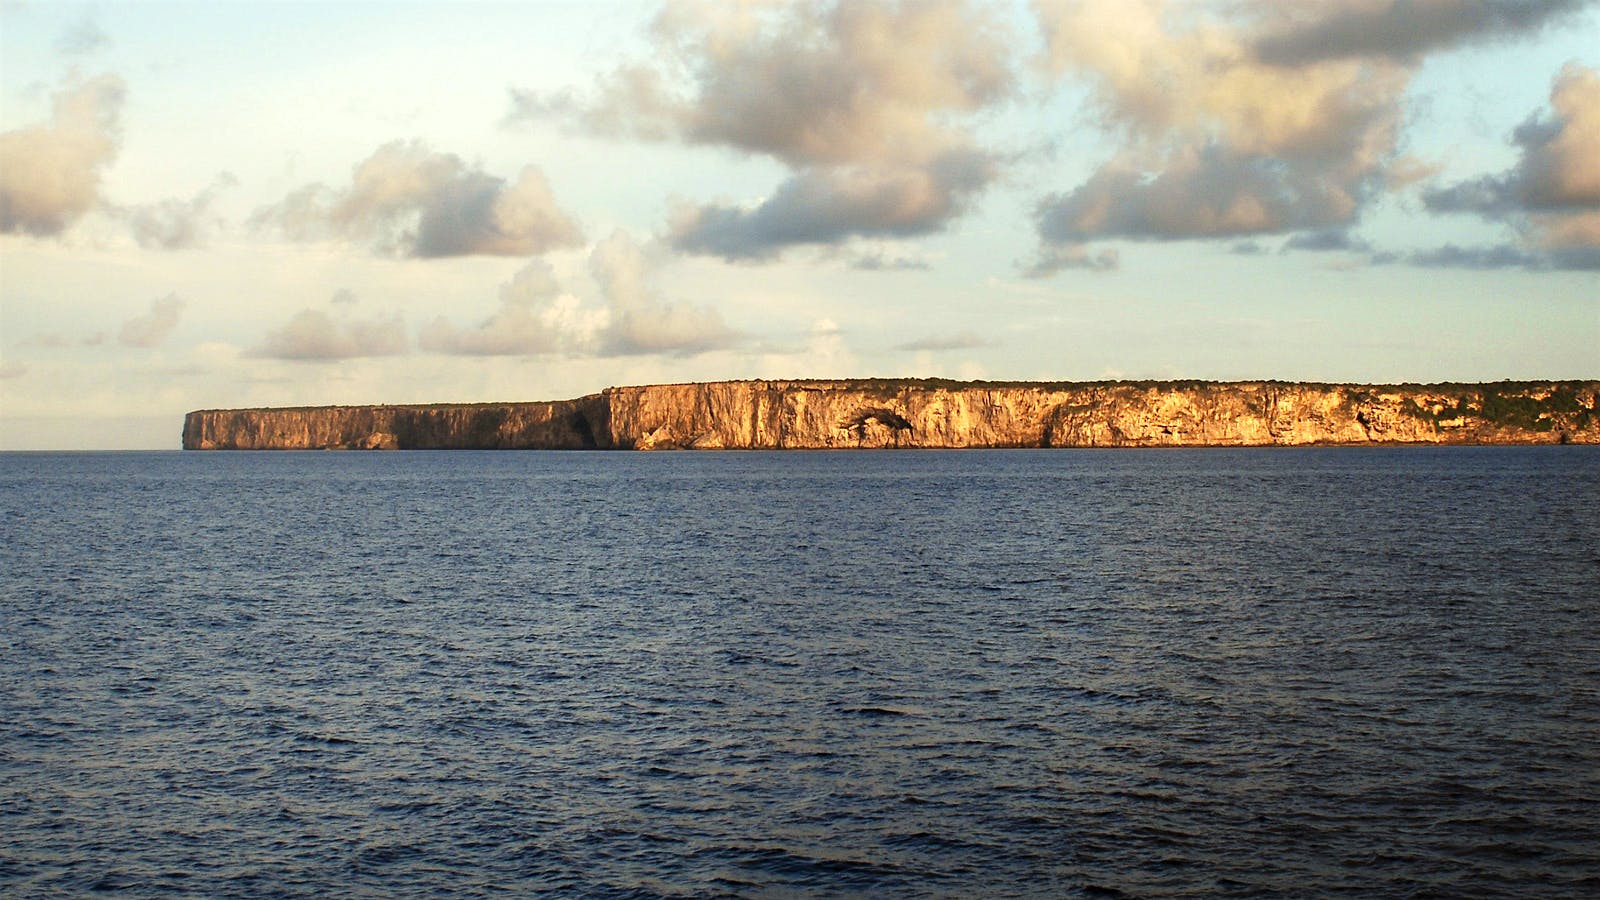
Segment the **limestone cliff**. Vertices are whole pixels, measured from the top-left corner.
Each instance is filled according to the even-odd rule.
[[[183,449],[591,449],[611,445],[606,422],[606,409],[602,394],[565,401],[494,404],[401,406],[347,406],[197,411],[187,414],[183,434]]]
[[[187,449],[756,449],[1222,446],[1394,443],[1514,444],[1537,443],[1600,443],[1600,381],[1383,386],[1248,382],[1002,383],[875,379],[855,381],[741,381],[611,388],[576,400],[528,403],[415,406],[379,406],[197,411],[187,415],[182,444]]]

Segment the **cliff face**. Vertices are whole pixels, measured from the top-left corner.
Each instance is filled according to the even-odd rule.
[[[417,406],[365,406],[197,411],[187,415],[183,435],[183,449],[591,449],[610,445],[605,404],[601,395],[591,395],[578,400],[503,404]]]
[[[444,406],[394,406],[200,411],[188,414],[184,431],[185,449],[733,449],[1227,446],[1392,443],[1522,444],[1527,443],[1600,443],[1600,382],[1408,386],[1317,385],[1278,383],[1161,383],[1007,384],[870,380],[862,381],[757,381],[621,387],[572,401]]]

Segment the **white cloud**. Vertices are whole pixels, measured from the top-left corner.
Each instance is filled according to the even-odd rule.
[[[118,155],[121,134],[120,115],[126,92],[122,79],[108,74],[61,89],[54,96],[51,122],[0,134],[0,232],[49,236],[59,234],[96,206],[99,200],[102,174]]]
[[[844,378],[860,376],[861,372],[859,359],[849,346],[844,331],[836,321],[830,318],[821,318],[812,323],[805,346],[798,353],[786,356],[769,357],[766,367],[778,377]]]
[[[518,356],[579,352],[592,346],[607,317],[603,311],[583,310],[576,298],[562,294],[551,266],[543,260],[534,259],[500,289],[500,306],[492,315],[473,328],[460,328],[441,316],[421,329],[418,342],[423,351],[462,356]]]
[[[165,297],[152,301],[149,313],[129,319],[122,324],[118,337],[119,342],[126,346],[141,348],[152,348],[162,343],[177,326],[180,316],[186,304],[175,294],[170,294]]]
[[[408,338],[404,324],[398,315],[365,319],[332,316],[320,310],[307,308],[299,311],[283,326],[268,333],[262,345],[250,355],[285,360],[318,361],[333,361],[357,358],[400,355],[408,352]]]
[[[725,324],[720,314],[712,308],[693,306],[685,302],[663,300],[650,287],[648,281],[648,263],[644,254],[628,234],[620,230],[595,246],[590,256],[590,271],[607,302],[610,318],[600,337],[600,354],[619,356],[658,353],[689,355],[730,346],[740,337]]]
[[[542,260],[533,260],[500,289],[499,308],[475,327],[463,328],[440,316],[422,328],[418,342],[424,351],[461,356],[513,356],[559,354],[569,356],[629,356],[659,354],[687,356],[731,346],[740,339],[715,309],[662,299],[651,285],[650,261],[629,235],[620,230],[594,246],[589,255],[589,271],[600,291],[602,303],[590,306],[562,291],[550,266]]]

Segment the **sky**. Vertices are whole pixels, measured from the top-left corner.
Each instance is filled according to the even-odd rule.
[[[186,411],[205,408],[562,399],[616,385],[751,378],[926,377],[1009,380],[1260,379],[1380,383],[1600,377],[1600,4],[1586,0],[1119,0],[628,3],[48,2],[0,2],[0,449],[173,449]]]

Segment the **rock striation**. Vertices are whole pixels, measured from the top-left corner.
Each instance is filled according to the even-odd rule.
[[[187,414],[183,434],[184,449],[791,449],[1250,446],[1394,443],[1481,444],[1600,443],[1600,381],[1502,382],[1489,384],[1371,385],[1264,382],[1150,382],[1020,383],[871,379],[719,382],[617,387],[573,400],[517,403],[204,410]]]

